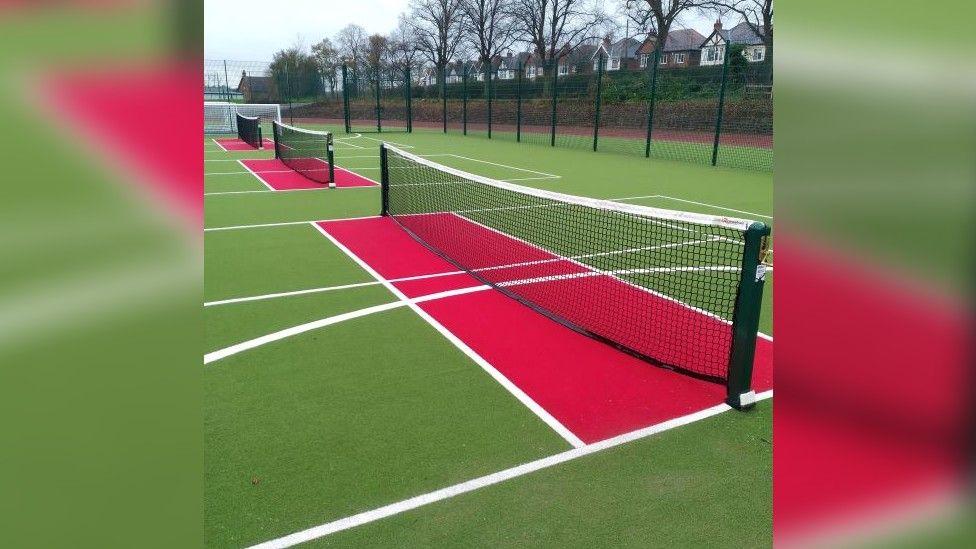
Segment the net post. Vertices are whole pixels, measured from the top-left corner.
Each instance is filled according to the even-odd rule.
[[[656,88],[657,74],[660,58],[660,47],[655,47],[651,70],[650,81],[650,90],[647,123],[647,128],[645,146],[645,157],[649,157],[651,149],[656,93]]]
[[[280,140],[280,135],[277,123],[273,121],[272,124],[273,134],[275,153],[275,158],[280,158],[279,144]]]
[[[748,409],[754,404],[755,396],[751,388],[752,372],[766,270],[761,261],[764,244],[770,233],[769,226],[761,222],[754,222],[744,233],[744,251],[738,291],[732,319],[732,344],[729,361],[726,403],[739,410]]]
[[[604,69],[604,59],[602,53],[598,57],[598,66],[596,86],[595,107],[595,111],[593,135],[593,152],[597,151],[598,147],[598,139],[601,113],[602,93],[602,80]]]
[[[522,86],[524,71],[524,66],[522,61],[519,61],[518,66],[518,74],[516,92],[517,107],[516,120],[516,141],[521,142],[521,130],[522,108]]]
[[[380,150],[381,178],[381,216],[389,216],[389,180],[388,159],[388,155],[385,143],[380,143]]]
[[[463,135],[467,135],[467,131],[468,87],[467,89],[468,84],[469,68],[465,62],[463,67],[462,78],[462,129]]]
[[[726,90],[728,67],[729,68],[731,44],[727,43],[725,47],[722,73],[718,104],[711,162],[712,167],[716,165],[723,115],[725,94]]]
[[[258,137],[259,149],[263,149],[264,148],[263,143],[263,136],[261,128],[259,124],[258,129]]]
[[[406,92],[406,102],[407,132],[412,134],[412,83],[410,66],[407,66],[404,73]]]
[[[334,167],[335,163],[334,158],[334,145],[333,136],[330,131],[327,142],[327,160],[329,167],[329,182],[335,185],[335,176]]]
[[[348,69],[345,63],[342,66],[342,78],[343,96],[344,118],[345,133],[351,133],[351,125],[350,104],[349,97],[348,74],[347,75]]]
[[[557,118],[557,77],[555,68],[556,64],[551,60],[550,61],[548,69],[551,74],[551,84],[552,88],[551,93],[551,121],[550,144],[553,148],[555,145]]]

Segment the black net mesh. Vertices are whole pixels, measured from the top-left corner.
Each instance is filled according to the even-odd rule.
[[[259,117],[246,117],[236,113],[236,121],[238,138],[255,148],[262,148],[263,144],[262,134],[261,130]]]
[[[327,184],[334,181],[334,166],[332,134],[327,132],[320,132],[302,129],[275,122],[273,126],[276,158],[282,161],[285,165],[311,180],[320,183]]]
[[[421,243],[478,279],[563,324],[654,363],[717,381],[727,380],[733,332],[732,321],[743,261],[746,221],[631,206],[546,192],[483,178],[441,166],[386,145],[387,213]]]

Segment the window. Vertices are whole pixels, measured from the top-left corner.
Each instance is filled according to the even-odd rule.
[[[761,61],[764,59],[765,47],[760,47],[752,50],[752,61]]]
[[[618,58],[611,58],[610,61],[609,70],[618,70],[620,67],[620,59]]]
[[[599,58],[593,60],[593,70],[596,71],[594,72],[599,71]]]
[[[568,75],[569,71],[569,69],[568,65],[560,65],[558,69],[559,69],[559,75],[563,76]]]
[[[667,65],[668,61],[668,56],[669,55],[665,54],[661,57],[660,61],[660,65]]]
[[[648,54],[641,54],[640,58],[639,63],[640,68],[646,68],[649,56]]]
[[[684,53],[677,53],[679,54],[675,54],[675,62],[676,64],[680,64],[684,63],[686,58],[686,54]]]

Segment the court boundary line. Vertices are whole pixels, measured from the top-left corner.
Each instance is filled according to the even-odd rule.
[[[205,153],[208,152],[230,152],[230,151],[217,141],[216,138],[211,138],[211,141],[221,149],[221,151],[205,151]]]
[[[723,403],[708,408],[597,442],[555,454],[419,495],[367,511],[338,519],[251,546],[249,549],[281,549],[289,547],[373,522],[517,478],[643,439],[733,410],[728,404]],[[756,402],[773,398],[773,390],[756,393]]]
[[[414,302],[408,302],[407,306],[443,336],[460,351],[479,366],[513,396],[574,448],[584,446],[584,442],[488,362],[459,338]],[[330,234],[319,223],[312,223],[316,230],[336,246],[369,274],[377,280],[400,301],[409,301],[408,297],[383,277],[368,264]],[[485,285],[484,289],[491,288]]]
[[[764,218],[774,220],[773,216],[742,210],[702,202],[698,202],[686,199],[664,195],[656,194],[658,195],[648,195],[613,198],[609,198],[610,201],[619,202],[649,198],[662,198],[670,200],[689,203],[712,208],[740,213]]]
[[[271,185],[251,169],[247,165],[243,163],[243,159],[238,159],[237,162],[249,173],[256,178],[270,190],[273,191],[277,191]]]
[[[515,170],[533,173],[540,175],[549,176],[553,178],[563,178],[559,175],[524,168],[520,168],[515,166],[498,163],[490,161],[478,159],[455,154],[451,154],[450,156],[470,161],[482,163]]]
[[[372,215],[370,216],[361,216],[355,217],[297,221],[279,222],[231,226],[227,226],[204,228],[204,232],[233,230],[255,228],[260,228],[297,225],[330,221],[347,221],[377,218],[381,215]]]

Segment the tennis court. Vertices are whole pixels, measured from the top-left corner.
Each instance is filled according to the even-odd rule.
[[[718,220],[747,219],[773,225],[771,175],[759,172],[451,136],[415,127],[413,133],[366,134],[295,120],[300,128],[333,132],[335,189],[301,176],[275,156],[274,147],[237,149],[220,144],[227,135],[205,137],[206,525],[207,545],[433,545],[641,544],[648,539],[667,539],[677,545],[708,544],[766,545],[771,536],[772,244],[765,251],[766,275],[750,382],[759,402],[747,411],[731,410],[716,358],[728,356],[731,342],[721,339],[734,306],[713,297],[727,290],[742,249],[728,235],[669,221],[664,232],[640,241],[620,235],[645,234],[545,203],[495,202],[470,186],[480,178],[549,193],[608,200],[624,210],[669,209]],[[396,158],[387,166],[389,215],[384,216],[380,143],[387,139]],[[657,321],[640,323],[639,310],[656,310]],[[622,351],[593,335],[624,342]],[[539,240],[556,233],[560,244]]]

